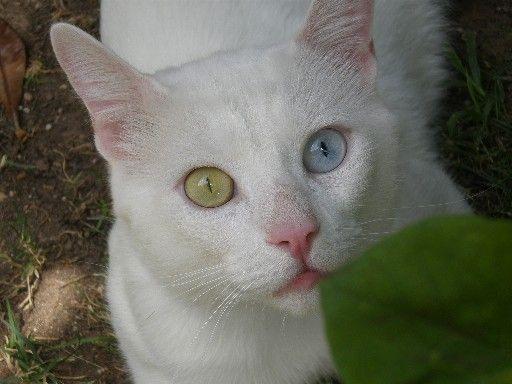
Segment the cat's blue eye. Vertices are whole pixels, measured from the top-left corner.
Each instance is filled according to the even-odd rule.
[[[346,154],[347,146],[346,141],[342,133],[335,129],[331,128],[324,128],[314,133],[308,140],[305,147],[303,155],[303,162],[305,167],[309,172],[316,173],[327,173],[337,168],[343,160]]]

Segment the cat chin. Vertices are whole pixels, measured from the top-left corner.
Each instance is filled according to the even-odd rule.
[[[320,309],[320,295],[318,287],[313,289],[292,291],[280,296],[271,298],[271,305],[294,316],[303,317],[314,313],[318,313]]]

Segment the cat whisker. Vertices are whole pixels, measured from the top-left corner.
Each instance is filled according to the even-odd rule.
[[[244,283],[241,283],[231,291],[223,300],[214,310],[207,319],[202,325],[194,337],[194,341],[198,339],[199,335],[206,327],[219,310],[223,309],[222,308],[228,300],[230,300],[233,294],[235,294],[238,290],[243,284]],[[227,286],[229,287],[232,283],[231,283]]]
[[[203,296],[216,287],[217,287],[228,282],[229,282],[229,276],[227,276],[212,286],[211,287],[207,287],[207,289],[193,299],[192,302],[196,302]],[[232,283],[228,283],[227,285],[219,294],[213,301],[215,303],[219,298],[222,294]],[[180,312],[180,316],[182,316],[186,314],[189,310],[189,308],[185,308]],[[177,297],[182,296],[181,294]],[[194,288],[198,288],[200,287],[196,287]]]
[[[395,233],[395,231],[391,231],[373,232],[367,232],[363,230],[361,233],[362,235],[369,236],[378,236],[391,234]]]
[[[382,212],[386,212],[400,210],[410,210],[419,208],[420,209],[426,209],[438,207],[447,206],[469,201],[477,198],[493,189],[497,187],[497,184],[492,186],[482,191],[467,195],[460,199],[442,202],[436,203],[430,203],[398,207],[388,208],[379,210]],[[365,208],[365,205],[359,204],[358,207]],[[380,218],[376,218],[375,220],[380,220]]]
[[[181,292],[178,296],[178,297],[183,296],[190,292],[202,287],[210,285],[210,284],[218,282],[220,280],[225,280],[229,277],[223,276],[218,276],[210,280],[205,281],[188,289],[185,291]]]
[[[186,280],[178,280],[168,285],[168,287],[180,287],[186,285],[188,285],[195,282],[200,281],[207,277],[215,275],[219,275],[222,271],[223,270],[216,270],[212,271],[206,272],[200,275],[195,276]]]
[[[167,278],[175,279],[178,280],[179,278],[188,277],[194,276],[203,272],[207,272],[213,270],[217,270],[223,267],[225,263],[221,263],[211,266],[201,268],[191,271],[167,276]]]
[[[390,221],[395,221],[399,219],[398,217],[386,217],[384,218],[377,218],[373,219],[358,223],[359,225],[363,225],[375,222]]]
[[[237,287],[231,291],[223,300],[214,310],[207,319],[201,326],[194,336],[193,341],[196,341],[199,337],[200,334],[206,327],[215,315],[224,305],[228,300],[230,300],[231,296],[237,291],[238,287]]]
[[[281,334],[284,335],[285,327],[285,323],[287,318],[287,314],[284,314],[282,318],[281,327]]]
[[[243,295],[243,293],[247,291],[254,282],[254,280],[247,285],[239,291],[233,295],[229,302],[227,302],[222,311],[219,315],[210,335],[210,342],[213,340],[214,334],[223,316],[226,312],[227,311],[233,308],[237,303],[237,299]]]
[[[197,300],[212,290],[221,285],[227,283],[225,282],[229,281],[229,277],[225,277],[224,279],[210,287],[205,291],[200,294],[199,296],[195,297],[192,301],[192,303],[196,302]]]

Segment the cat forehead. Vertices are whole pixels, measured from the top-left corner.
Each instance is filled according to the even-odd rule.
[[[324,63],[288,47],[261,51],[239,52],[235,54],[224,54],[185,65],[179,68],[160,71],[155,76],[157,80],[168,88],[170,95],[168,109],[169,119],[165,134],[159,145],[167,145],[170,149],[174,167],[183,171],[194,166],[234,164],[255,167],[254,158],[265,159],[274,169],[294,155],[300,161],[300,151],[307,137],[316,130],[333,123],[345,123],[350,127],[353,111],[362,109],[357,105],[365,91],[354,87],[350,72],[331,68]]]
[[[331,123],[333,112],[341,119],[346,118],[356,110],[364,108],[360,102],[366,98],[366,90],[354,85],[354,75],[351,71],[338,68],[334,70],[320,60],[308,57],[291,45],[263,50],[250,50],[229,54],[221,54],[174,69],[170,69],[158,72],[155,76],[159,82],[167,87],[171,96],[170,112],[176,117],[189,119],[192,129],[200,129],[205,136],[212,134],[217,137],[254,138],[271,135],[275,140],[280,132],[287,134],[300,130]]]
[[[189,64],[177,69],[164,70],[155,75],[156,79],[168,88],[170,96],[168,105],[170,119],[181,125],[181,129],[200,132],[199,142],[207,141],[209,145],[220,144],[224,145],[229,142],[251,144],[257,147],[264,146],[268,138],[278,139],[278,134],[291,125],[288,120],[290,108],[286,82],[286,58],[277,52],[273,57],[252,54],[224,55]]]

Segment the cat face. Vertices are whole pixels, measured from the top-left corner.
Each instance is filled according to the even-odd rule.
[[[318,305],[318,292],[313,284],[355,255],[368,240],[367,225],[374,210],[393,197],[397,147],[396,123],[375,91],[375,66],[369,30],[365,25],[371,18],[371,8],[361,6],[364,2],[346,2],[346,6],[328,9],[330,3],[316,2],[301,35],[288,46],[218,55],[201,61],[162,71],[152,76],[141,75],[86,34],[70,26],[58,25],[52,28],[52,41],[59,61],[91,113],[98,148],[111,165],[111,184],[117,221],[126,227],[143,260],[166,287],[193,301],[226,300],[230,303],[247,302],[273,306],[297,314],[308,312]],[[332,25],[332,12],[338,12],[343,25]],[[324,32],[336,27],[340,30],[336,36]]]

